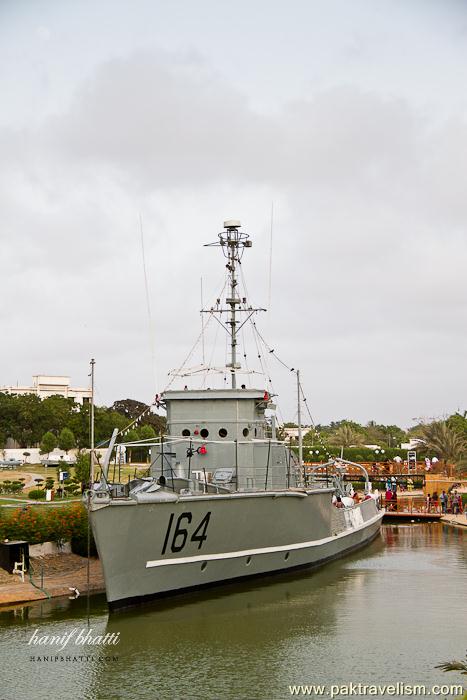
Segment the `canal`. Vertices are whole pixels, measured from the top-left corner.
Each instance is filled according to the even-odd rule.
[[[464,530],[436,523],[384,525],[381,537],[364,550],[316,571],[229,586],[108,616],[104,596],[92,596],[88,611],[86,599],[48,601],[0,612],[1,700],[73,698],[95,700],[119,699],[281,700],[292,697],[289,686],[297,684],[325,684],[328,696],[331,685],[366,684],[424,684],[428,690],[434,685],[462,683],[467,677],[435,669],[438,663],[453,659],[465,659],[467,635],[467,541]],[[88,614],[93,636],[112,634],[119,644],[104,647],[75,644],[78,631],[88,632]],[[28,646],[31,636],[69,635],[72,630],[78,630],[61,653],[56,646]]]

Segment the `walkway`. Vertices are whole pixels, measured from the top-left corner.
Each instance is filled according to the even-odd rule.
[[[463,512],[465,513],[456,515],[448,514],[441,516],[441,522],[456,526],[467,527],[467,518],[466,511]]]

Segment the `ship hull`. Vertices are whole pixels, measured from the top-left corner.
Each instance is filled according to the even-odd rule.
[[[92,528],[103,567],[108,604],[111,609],[137,604],[153,599],[252,577],[270,575],[288,570],[319,566],[368,543],[379,533],[382,515],[372,498],[345,512],[331,505],[331,489],[311,491],[291,491],[185,497],[158,503],[136,503],[127,499],[116,500],[91,510]]]

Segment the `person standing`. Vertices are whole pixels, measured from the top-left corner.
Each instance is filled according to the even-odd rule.
[[[446,490],[443,490],[439,500],[441,505],[442,513],[445,514],[447,513],[447,507],[448,497],[445,491]]]
[[[426,498],[426,510],[429,514],[431,512],[432,508],[432,503],[431,494],[428,494]]]

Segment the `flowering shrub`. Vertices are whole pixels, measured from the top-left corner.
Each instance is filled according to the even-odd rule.
[[[87,513],[83,505],[79,503],[75,503],[68,506],[60,507],[34,508],[29,506],[11,510],[10,513],[0,512],[0,539],[16,539],[27,540],[31,545],[48,541],[53,541],[61,544],[66,541],[71,541],[73,551],[83,555],[87,553],[87,540],[88,518]],[[95,553],[95,549],[91,532],[91,553]]]

